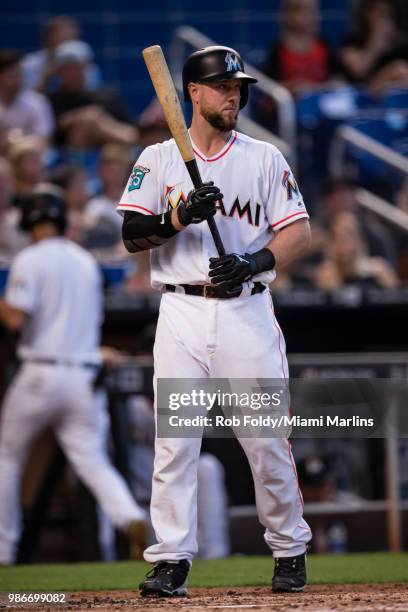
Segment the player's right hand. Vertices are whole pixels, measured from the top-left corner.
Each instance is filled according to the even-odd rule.
[[[178,219],[181,225],[186,226],[192,223],[199,223],[215,215],[216,211],[216,202],[223,198],[219,188],[215,186],[213,182],[205,183],[200,187],[189,192],[186,202],[181,202],[177,209]]]

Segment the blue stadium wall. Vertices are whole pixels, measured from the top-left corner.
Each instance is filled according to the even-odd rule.
[[[277,36],[280,2],[260,0],[233,0],[229,2],[214,0],[191,2],[180,0],[167,1],[162,0],[131,2],[126,0],[20,0],[4,0],[0,4],[0,47],[20,48],[24,53],[39,49],[41,26],[51,15],[68,14],[78,19],[82,30],[82,38],[91,44],[105,80],[120,90],[132,114],[136,117],[152,97],[152,91],[141,56],[141,49],[152,44],[159,44],[167,51],[175,28],[181,25],[191,25],[218,42],[238,48],[244,56],[255,62],[260,62],[266,49]],[[350,7],[353,3],[346,0],[320,0],[321,34],[335,46],[339,45],[350,23]]]

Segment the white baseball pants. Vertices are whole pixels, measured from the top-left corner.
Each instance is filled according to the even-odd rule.
[[[154,348],[155,378],[260,378],[279,379],[289,377],[283,336],[275,317],[269,291],[260,294],[228,300],[209,299],[175,293],[165,293],[162,298]],[[161,560],[174,561],[184,559],[192,560],[197,551],[197,471],[201,442],[200,438],[156,438],[151,507],[151,518],[158,542],[145,551],[145,559],[152,564]],[[285,438],[241,438],[240,442],[247,456],[254,479],[257,512],[261,523],[265,528],[265,540],[275,557],[288,557],[304,553],[311,536],[310,528],[302,517],[303,503],[289,441]]]
[[[19,495],[21,476],[31,443],[45,427],[52,426],[61,447],[78,476],[90,490],[116,527],[123,529],[133,520],[138,520],[145,517],[145,513],[135,502],[123,478],[109,462],[106,447],[106,415],[103,395],[94,393],[92,386],[93,371],[79,367],[26,363],[20,369],[6,394],[2,409],[0,427],[0,564],[13,563],[21,529],[21,519]]]

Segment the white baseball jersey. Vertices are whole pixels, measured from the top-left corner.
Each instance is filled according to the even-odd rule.
[[[29,246],[19,253],[12,264],[6,290],[5,300],[8,304],[29,314],[29,319],[23,330],[18,352],[20,359],[28,359],[37,357],[96,363],[100,363],[99,346],[100,323],[102,319],[101,286],[101,275],[95,260],[88,252],[72,242],[62,237],[54,237]]]
[[[207,157],[192,143],[203,182],[213,181],[223,195],[223,201],[219,203],[215,219],[227,253],[253,253],[266,246],[273,236],[274,232],[299,219],[309,218],[303,200],[290,168],[279,150],[274,146],[233,131],[222,150],[212,157]],[[172,138],[163,143],[147,147],[142,153],[134,167],[118,207],[118,211],[131,211],[149,215],[159,215],[175,207],[186,198],[193,185],[175,142]],[[206,222],[190,225],[166,243],[151,252],[151,272],[152,286],[160,291],[165,283],[176,284],[205,284],[211,282],[208,276],[209,258],[218,255]],[[269,284],[276,276],[275,270],[258,274],[254,279]]]

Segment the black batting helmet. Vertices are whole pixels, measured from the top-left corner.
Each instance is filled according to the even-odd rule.
[[[20,228],[25,231],[30,231],[33,226],[37,223],[45,221],[52,221],[58,228],[61,234],[65,233],[66,225],[66,216],[64,199],[62,190],[51,184],[44,183],[37,186],[32,194],[25,200],[20,221]]]
[[[248,83],[257,83],[257,80],[244,72],[244,65],[241,56],[234,49],[223,46],[210,46],[199,50],[191,54],[184,65],[183,70],[183,89],[185,101],[191,101],[188,86],[189,82],[202,82],[218,80],[242,79],[240,107],[242,109],[248,101]]]

